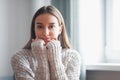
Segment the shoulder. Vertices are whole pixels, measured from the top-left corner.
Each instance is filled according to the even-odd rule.
[[[76,50],[74,49],[64,49],[63,48],[62,53],[69,56],[76,56],[80,57],[80,53]]]
[[[14,55],[11,57],[15,58],[14,57],[26,56],[30,54],[31,52],[31,50],[25,49],[21,49],[17,51],[16,51]]]
[[[77,50],[73,49],[63,49],[62,52],[63,57],[64,57],[68,58],[72,60],[76,60],[81,61],[81,56],[79,52]]]
[[[37,63],[35,58],[34,57],[34,56],[31,51],[30,49],[22,49],[18,51],[12,56],[11,60],[11,64],[14,69],[16,69],[20,67],[21,68],[27,69],[30,68],[34,71],[35,70],[36,70]]]
[[[31,55],[31,51],[27,49],[21,49],[17,51],[16,52],[12,57],[11,60],[12,62],[17,61],[22,61],[27,60],[30,55]]]

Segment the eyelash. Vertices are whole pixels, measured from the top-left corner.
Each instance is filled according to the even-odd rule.
[[[39,29],[43,27],[40,25],[38,25],[37,28],[39,28]]]
[[[51,25],[47,28],[52,29],[56,26],[55,25]],[[45,28],[43,26],[39,25],[37,27],[38,29]]]
[[[48,27],[50,28],[54,28],[56,26],[52,25],[50,26]]]

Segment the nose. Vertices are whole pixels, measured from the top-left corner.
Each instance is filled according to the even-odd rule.
[[[44,28],[43,34],[45,35],[43,36],[48,36],[49,34],[49,29],[48,28]]]

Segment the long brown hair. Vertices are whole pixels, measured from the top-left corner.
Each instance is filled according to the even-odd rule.
[[[36,17],[37,17],[42,14],[48,13],[54,16],[58,19],[59,24],[62,28],[62,32],[61,33],[58,37],[58,39],[61,43],[62,48],[71,48],[71,45],[69,40],[68,37],[66,30],[66,29],[63,17],[62,16],[58,9],[51,5],[47,6],[44,6],[37,10],[38,11],[34,14],[31,25],[31,33],[30,38],[28,42],[24,47],[24,49],[31,49],[32,38],[33,39],[35,39],[36,38],[35,33],[34,26],[35,28],[35,21]]]

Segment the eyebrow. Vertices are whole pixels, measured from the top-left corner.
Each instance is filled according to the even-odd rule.
[[[39,24],[44,25],[42,23],[38,22],[35,24]],[[48,23],[51,24],[56,24],[54,23]]]

